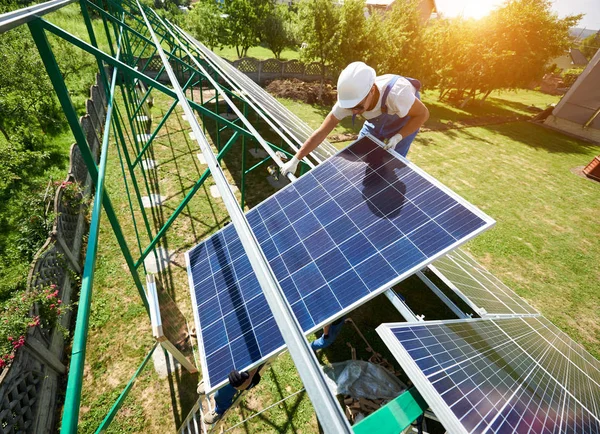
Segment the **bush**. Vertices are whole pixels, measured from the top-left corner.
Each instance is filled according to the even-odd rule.
[[[57,325],[63,310],[62,303],[58,296],[58,290],[55,284],[45,288],[28,291],[18,291],[9,299],[0,305],[1,318],[0,325],[0,372],[6,367],[10,365],[15,356],[16,350],[25,344],[27,331],[31,328],[38,326],[49,329]],[[37,307],[37,315],[31,315],[33,305]]]
[[[583,71],[583,68],[573,68],[566,70],[563,75],[563,80],[564,86],[568,88],[572,86],[579,76]]]

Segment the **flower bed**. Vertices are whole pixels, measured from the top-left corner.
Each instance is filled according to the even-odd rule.
[[[3,303],[0,307],[1,316],[0,327],[0,372],[10,364],[14,358],[16,350],[24,345],[28,329],[39,326],[45,329],[50,329],[59,324],[59,319],[63,309],[56,284],[43,288],[17,293]]]

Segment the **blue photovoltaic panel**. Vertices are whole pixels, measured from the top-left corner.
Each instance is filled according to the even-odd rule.
[[[309,333],[385,290],[445,252],[492,225],[492,220],[426,175],[413,165],[390,154],[369,138],[363,138],[328,160],[247,213],[246,217],[303,330]],[[283,340],[234,228],[228,226],[187,253],[188,270],[203,356],[203,375],[211,390],[223,383],[231,369],[245,369],[283,349]]]
[[[571,433],[600,434],[600,362],[543,317],[523,317],[519,318],[462,320],[413,324],[382,324],[377,330],[421,394],[448,431],[454,433]]]
[[[475,261],[459,248],[434,261],[430,268],[433,272],[453,290],[482,317],[489,315],[511,315],[540,314],[531,307],[523,299]]]

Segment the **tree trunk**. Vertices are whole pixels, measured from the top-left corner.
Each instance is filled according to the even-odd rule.
[[[5,126],[0,125],[0,131],[4,136],[7,142],[10,142],[10,138],[7,132],[4,127]]]
[[[481,101],[482,103],[485,102],[486,98],[490,95],[493,90],[487,90]]]
[[[476,91],[475,89],[471,89],[471,90],[461,104],[459,108],[463,109],[463,108],[467,106],[470,101],[474,99]]]
[[[448,89],[441,89],[440,94],[438,100],[438,101],[442,101],[443,99],[443,98],[448,91]]]
[[[324,80],[324,69],[325,71],[324,63],[321,63],[321,74],[319,91],[318,98],[318,102],[319,100],[322,104],[323,103],[323,99],[322,98],[323,94]]]

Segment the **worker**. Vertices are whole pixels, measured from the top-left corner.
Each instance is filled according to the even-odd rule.
[[[384,149],[393,149],[405,157],[415,137],[420,128],[429,117],[429,111],[420,100],[419,90],[421,85],[418,80],[390,74],[377,76],[375,70],[362,62],[352,62],[340,74],[337,85],[338,96],[336,103],[321,125],[305,142],[291,160],[283,165],[281,172],[285,177],[288,173],[295,174],[299,162],[325,140],[328,135],[342,119],[352,115],[353,121],[357,115],[362,115],[366,120],[359,134],[359,138],[369,134],[386,143]]]
[[[342,317],[328,325],[324,326],[322,335],[311,343],[311,349],[316,352],[318,350],[324,349],[330,346],[334,342],[341,330],[345,320],[345,317]]]
[[[213,424],[220,420],[224,413],[230,408],[233,403],[233,399],[238,391],[248,390],[256,386],[260,382],[261,378],[259,371],[263,365],[249,371],[244,371],[232,370],[228,375],[229,383],[217,391],[214,396],[215,406],[208,414],[204,415],[204,422],[208,424]],[[198,394],[205,394],[203,380],[198,387]]]
[[[233,403],[233,399],[238,391],[248,390],[256,386],[260,382],[261,378],[259,371],[262,367],[262,365],[250,371],[244,371],[232,370],[228,377],[229,383],[224,386],[216,392],[214,397],[215,403],[213,410],[204,416],[204,422],[208,424],[213,424],[220,420],[224,413],[230,408]],[[323,328],[323,334],[311,343],[311,347],[313,351],[327,348],[333,343],[340,332],[346,318],[342,317]],[[198,386],[198,393],[203,394],[205,393],[203,380]]]

